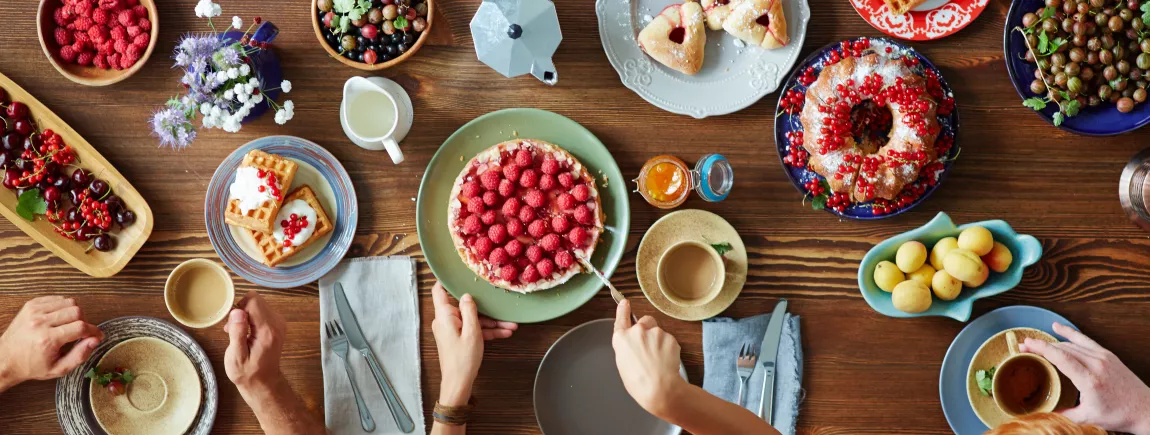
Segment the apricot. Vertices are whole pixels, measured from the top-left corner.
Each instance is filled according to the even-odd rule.
[[[982,256],[987,254],[992,250],[994,242],[992,234],[986,228],[975,226],[962,231],[957,240],[959,248],[968,250],[974,253],[978,256]]]
[[[966,249],[959,248],[950,251],[944,259],[944,270],[952,276],[964,282],[973,282],[988,273],[987,267],[977,255]]]
[[[971,288],[976,288],[984,284],[987,279],[989,275],[990,269],[986,267],[984,267],[980,275],[976,276],[974,279],[968,280],[963,281],[964,286]]]
[[[947,237],[938,241],[933,247],[930,253],[929,260],[932,266],[937,270],[943,270],[944,266],[943,261],[946,254],[951,250],[958,248],[957,238],[953,237]]]
[[[935,296],[942,300],[949,301],[954,299],[960,294],[963,287],[963,283],[949,274],[944,270],[939,270],[933,275],[931,287]]]
[[[922,243],[915,241],[910,241],[901,245],[897,250],[895,262],[900,270],[905,273],[911,273],[919,269],[925,262],[927,258],[927,252],[926,248]]]
[[[874,274],[874,279],[877,285],[883,290],[890,293],[898,284],[906,280],[906,278],[901,270],[893,263],[889,261],[883,261],[877,264]]]
[[[901,311],[909,313],[919,313],[925,311],[930,308],[932,301],[931,290],[921,282],[916,280],[908,280],[897,285],[892,292],[892,302],[894,307]]]
[[[1010,266],[1013,260],[1012,252],[1003,244],[999,242],[994,242],[992,250],[987,254],[981,257],[984,263],[992,270],[999,273],[1005,272]]]
[[[916,280],[930,287],[934,274],[937,272],[930,264],[923,264],[919,269],[907,275],[907,280]]]

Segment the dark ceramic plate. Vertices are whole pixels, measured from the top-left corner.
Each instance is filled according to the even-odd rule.
[[[1150,122],[1150,104],[1136,104],[1134,111],[1125,114],[1118,112],[1114,104],[1104,104],[1098,107],[1084,108],[1075,117],[1068,117],[1058,127],[1066,131],[1089,136],[1103,136],[1114,135],[1134,130]],[[1046,3],[1042,0],[1014,0],[1009,10],[1004,32],[1004,54],[1007,71],[1016,90],[1022,99],[1038,96],[1030,92],[1030,84],[1034,79],[1036,66],[1024,60],[1026,49],[1023,34],[1012,30],[1022,25],[1022,17],[1028,12],[1036,11]],[[1040,117],[1053,125],[1053,115],[1057,110],[1057,105],[1049,103],[1043,111],[1035,111]]]
[[[860,220],[871,220],[891,217],[902,213],[913,208],[924,201],[940,186],[959,152],[958,135],[959,123],[958,106],[947,116],[938,116],[942,130],[939,137],[950,136],[956,141],[948,153],[943,172],[934,186],[928,186],[924,193],[906,207],[898,208],[887,214],[875,214],[872,210],[873,201],[854,204],[846,209],[844,213],[839,213],[828,207],[823,210],[841,217]],[[805,195],[808,193],[802,184],[813,179],[823,179],[823,177],[808,169],[792,167],[782,161],[787,154],[788,141],[785,136],[790,132],[803,130],[798,114],[790,115],[783,111],[782,97],[776,109],[777,114],[774,132],[776,147],[781,164],[789,179],[799,192]],[[800,74],[809,67],[813,67],[816,77],[823,70],[823,62],[829,58],[831,51],[838,48],[841,43],[835,42],[817,50],[797,65],[786,82],[782,95],[792,89],[805,93],[807,86],[803,86],[798,80]],[[946,95],[953,96],[953,91],[939,70],[924,56],[911,47],[887,38],[869,38],[872,49],[889,46],[895,51],[905,53],[918,59],[919,65],[915,70],[929,69],[936,74]],[[857,38],[848,41],[853,42],[862,38]]]

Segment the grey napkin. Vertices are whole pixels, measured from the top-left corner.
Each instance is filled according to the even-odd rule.
[[[757,348],[761,345],[771,314],[763,314],[737,320],[726,318],[714,318],[703,321],[704,378],[702,387],[711,394],[733,403],[737,400],[740,379],[736,370],[736,361],[740,348],[748,342]],[[799,318],[787,313],[777,359],[774,410],[774,427],[784,435],[795,435],[796,425],[802,387],[802,354]],[[749,380],[744,395],[744,406],[757,413],[762,392],[764,371],[758,366]]]
[[[364,434],[345,365],[331,350],[323,325],[332,320],[338,320],[346,327],[346,321],[340,320],[334,300],[334,282],[340,282],[364,333],[381,365],[415,424],[414,434],[426,433],[420,387],[419,313],[414,260],[408,256],[359,258],[343,261],[320,280],[321,340],[326,426],[329,434]],[[349,358],[359,388],[377,426],[373,434],[401,434],[365,359],[352,348]]]

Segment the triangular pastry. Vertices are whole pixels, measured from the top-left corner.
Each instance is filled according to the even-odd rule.
[[[737,5],[740,0],[700,0],[702,5],[709,30],[717,31],[723,29],[723,23],[733,8]]]
[[[689,75],[697,74],[703,64],[706,39],[704,24],[705,20],[701,6],[693,1],[681,4],[668,6],[639,33],[638,40],[641,49],[657,61],[671,68]]]
[[[742,0],[730,13],[723,23],[723,29],[732,35],[752,45],[757,45],[767,49],[779,48],[785,46],[789,41],[784,13],[781,0]]]
[[[908,12],[913,8],[917,7],[925,2],[925,0],[883,0],[890,9],[893,14],[898,15],[902,15]]]

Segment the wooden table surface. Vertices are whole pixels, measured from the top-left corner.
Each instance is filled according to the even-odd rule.
[[[384,153],[362,150],[346,140],[337,121],[342,82],[359,72],[328,58],[311,33],[309,1],[223,0],[222,24],[232,15],[270,20],[282,30],[275,44],[295,88],[296,118],[282,128],[266,117],[231,135],[218,130],[204,134],[187,150],[159,149],[146,121],[151,111],[180,90],[168,56],[180,34],[207,28],[193,13],[195,0],[162,1],[160,41],[150,62],[132,79],[101,89],[71,83],[53,70],[36,42],[35,0],[0,1],[0,70],[46,103],[103,153],[148,200],[157,220],[150,240],[121,273],[109,279],[93,279],[67,265],[6,221],[0,221],[0,324],[6,324],[26,299],[60,293],[77,298],[92,323],[132,314],[170,319],[161,296],[164,280],[175,265],[190,258],[218,259],[206,236],[202,208],[207,182],[220,161],[241,144],[268,134],[291,134],[312,140],[328,148],[348,168],[360,201],[359,233],[351,255],[410,255],[418,258],[426,416],[438,389],[439,371],[431,332],[430,288],[435,279],[423,261],[415,230],[415,198],[426,163],[446,137],[462,124],[484,113],[509,107],[536,107],[566,115],[593,131],[611,150],[625,175],[633,177],[648,157],[669,152],[690,161],[717,151],[731,158],[737,181],[728,201],[713,204],[692,198],[684,207],[709,209],[725,217],[742,233],[752,265],[745,289],[726,315],[740,317],[766,312],[783,296],[802,320],[806,398],[798,420],[801,433],[949,433],[938,399],[938,373],[946,348],[964,324],[945,318],[893,319],[870,310],[855,284],[858,261],[875,242],[925,223],[941,210],[961,223],[998,218],[1041,240],[1046,253],[1012,292],[975,304],[975,316],[1004,305],[1029,304],[1056,310],[1115,352],[1144,378],[1150,378],[1150,319],[1150,239],[1124,218],[1115,190],[1123,164],[1142,147],[1143,131],[1110,138],[1088,138],[1059,131],[1022,107],[1004,68],[1001,41],[1008,0],[994,0],[972,25],[945,40],[912,44],[939,66],[955,90],[962,119],[962,155],[942,187],[926,203],[901,216],[874,222],[843,221],[805,206],[783,173],[772,141],[775,94],[736,114],[697,120],[656,109],[622,86],[601,48],[592,0],[557,1],[564,39],[554,59],[562,80],[551,88],[527,76],[507,80],[476,60],[468,27],[479,1],[438,0],[442,15],[431,42],[407,63],[380,74],[398,81],[413,97],[416,123],[403,145],[408,160],[396,167]],[[550,344],[576,324],[613,315],[613,303],[605,291],[575,312],[554,321],[524,326],[512,339],[490,344],[474,395],[480,403],[471,433],[538,434],[531,400],[534,372]],[[282,290],[260,289],[235,276],[238,291],[259,289],[290,322],[282,369],[314,414],[323,416],[317,285]],[[646,229],[662,214],[634,195],[629,246],[614,280],[642,314],[652,314],[681,341],[690,379],[699,384],[703,373],[700,323],[676,321],[655,311],[644,299],[635,277],[635,247]],[[54,404],[55,382],[29,382],[3,394],[0,404],[0,434],[59,433]],[[224,374],[222,360],[228,337],[219,329],[189,331],[212,358],[221,381],[215,434],[259,433],[258,424]],[[860,35],[880,36],[843,0],[814,2],[803,55],[828,43]]]

